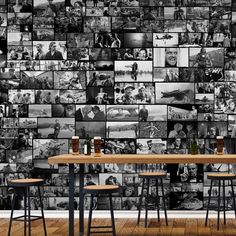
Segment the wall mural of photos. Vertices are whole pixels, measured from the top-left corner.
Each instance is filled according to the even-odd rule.
[[[86,137],[102,136],[104,143],[104,154],[164,154],[182,154],[189,153],[191,141],[196,136],[198,143],[198,152],[204,154],[214,154],[216,146],[216,136],[220,135],[225,138],[225,153],[236,153],[236,0],[79,0],[0,0],[0,210],[10,209],[12,196],[7,186],[10,179],[28,177],[45,178],[44,205],[46,210],[55,210],[68,209],[68,166],[62,165],[48,166],[48,157],[71,152],[71,136],[76,135],[80,136],[80,152],[83,152],[83,144]],[[123,187],[121,193],[113,197],[115,210],[136,210],[141,188],[138,172],[164,169],[168,174],[164,184],[169,210],[204,210],[210,184],[206,177],[208,172],[219,171],[236,171],[233,165],[210,164],[138,165],[128,163],[124,165],[107,163],[103,165],[93,164],[86,166],[85,185],[104,184],[117,184]],[[103,210],[108,208],[106,197],[101,196],[94,199],[94,209]],[[226,187],[227,209],[232,209],[232,192]],[[154,203],[156,195],[154,182],[148,194]],[[32,198],[32,209],[38,209],[38,202]],[[76,188],[75,209],[78,209],[78,188]],[[17,208],[22,209],[22,198],[17,198]],[[85,205],[87,210],[90,200],[86,196]],[[32,187],[31,194],[35,194],[37,190]],[[219,193],[214,188],[214,198]],[[75,185],[79,185],[78,174]]]

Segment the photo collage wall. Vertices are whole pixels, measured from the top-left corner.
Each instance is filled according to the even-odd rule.
[[[0,210],[11,209],[12,191],[7,187],[10,179],[32,177],[45,179],[44,196],[44,207],[48,210],[67,210],[69,193],[68,166],[64,165],[49,166],[48,157],[71,152],[71,137],[75,135],[80,136],[80,152],[83,153],[83,146],[86,139],[101,136],[103,140],[103,153],[108,154],[164,154],[190,154],[193,139],[197,140],[199,154],[216,154],[216,136],[223,136],[225,140],[225,153],[236,153],[236,0],[60,0],[0,0]],[[141,183],[138,177],[139,172],[163,170],[167,172],[167,178],[164,182],[165,193],[169,210],[198,210],[205,209],[210,183],[206,176],[210,172],[236,172],[235,165],[209,164],[180,164],[167,165],[131,164],[92,164],[86,166],[85,185],[116,184],[121,186],[121,192],[113,197],[115,210],[137,210],[138,201],[141,191]],[[101,210],[109,209],[107,197],[101,196],[94,199],[94,209]],[[227,210],[232,208],[232,191],[226,186]],[[79,197],[79,179],[76,175],[75,209],[78,209]],[[155,183],[153,182],[148,196],[154,204],[156,198]],[[218,190],[214,186],[212,205],[216,204]],[[38,209],[39,201],[31,198],[32,209]],[[17,209],[23,209],[23,199],[17,198]],[[89,197],[85,196],[85,208],[89,207]],[[31,195],[36,194],[37,189],[31,188]],[[76,165],[76,173],[80,170]]]

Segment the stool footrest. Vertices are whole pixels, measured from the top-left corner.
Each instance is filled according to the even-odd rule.
[[[14,221],[25,221],[25,219],[21,219],[21,218],[25,218],[25,217],[23,214],[22,216],[14,217],[11,219]],[[38,220],[44,218],[41,216],[33,216],[33,215],[29,217],[33,219],[30,219],[30,221],[33,221]],[[26,219],[27,217],[26,221],[28,221],[28,215],[26,215]]]
[[[104,233],[111,234],[114,232],[112,231],[93,231],[90,233],[95,234],[100,234]]]
[[[112,226],[91,226],[91,228],[112,228]]]

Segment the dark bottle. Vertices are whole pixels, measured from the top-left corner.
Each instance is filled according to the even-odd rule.
[[[85,143],[85,149],[84,154],[87,155],[91,155],[91,140],[89,136],[90,135],[87,135]]]
[[[191,154],[194,155],[198,154],[198,147],[196,138],[194,135],[194,137],[191,144]]]

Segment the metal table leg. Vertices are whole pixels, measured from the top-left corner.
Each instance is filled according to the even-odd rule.
[[[85,166],[84,164],[80,164],[79,181],[79,236],[83,236],[84,234],[84,188],[83,190],[84,186],[84,170]]]
[[[74,236],[74,164],[69,164],[69,236]]]

